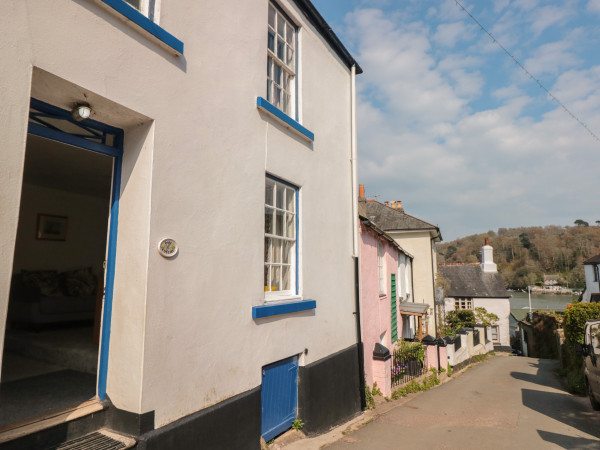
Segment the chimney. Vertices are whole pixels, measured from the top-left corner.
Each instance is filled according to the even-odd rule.
[[[359,197],[365,197],[365,191],[364,184],[359,184]]]
[[[402,204],[401,200],[396,200],[395,203],[395,209],[402,209]]]
[[[384,201],[384,203],[386,206],[390,206],[390,202],[388,201]]]
[[[493,260],[493,248],[489,244],[489,238],[485,238],[485,243],[483,247],[481,252],[482,258],[482,262],[481,266],[483,272],[488,273],[497,273],[497,267]]]

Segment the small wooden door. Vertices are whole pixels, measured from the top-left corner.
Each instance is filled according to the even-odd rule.
[[[261,436],[268,441],[290,428],[297,415],[298,368],[298,356],[294,356],[263,367],[262,372],[261,403],[262,410],[261,417]]]

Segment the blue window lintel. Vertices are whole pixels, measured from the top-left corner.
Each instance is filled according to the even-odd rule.
[[[295,120],[273,105],[265,99],[261,97],[257,97],[257,107],[278,121],[284,126],[310,142],[314,142],[314,133],[308,130]]]
[[[120,14],[175,51],[179,55],[183,55],[184,43],[178,39],[138,11],[123,0],[99,0]]]
[[[252,318],[255,319],[291,313],[309,310],[316,309],[316,300],[299,300],[297,301],[293,301],[282,303],[267,304],[259,306],[254,306],[252,309]]]

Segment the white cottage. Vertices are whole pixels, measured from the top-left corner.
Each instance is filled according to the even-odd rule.
[[[582,302],[600,302],[600,254],[592,257],[584,261],[584,270],[586,287],[582,295]]]
[[[499,320],[489,331],[488,339],[492,341],[496,350],[510,351],[510,331],[509,327],[510,305],[509,300],[510,296],[493,260],[493,249],[486,238],[485,244],[482,248],[482,259],[481,264],[460,264],[438,265],[438,274],[449,282],[449,288],[445,293],[445,311],[464,309],[473,310],[479,307],[485,308],[488,312],[496,314]]]
[[[260,436],[270,440],[300,418],[310,433],[322,431],[360,411],[355,277],[358,255],[356,197],[355,76],[361,69],[308,0],[254,0],[234,3],[173,0],[25,0],[6,3],[0,23],[4,38],[0,44],[1,141],[0,164],[0,343],[3,349],[0,406],[0,441],[25,449],[41,441],[48,447],[103,427],[133,438],[140,449],[198,448],[259,448]]]

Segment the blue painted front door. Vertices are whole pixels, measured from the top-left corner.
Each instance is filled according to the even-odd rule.
[[[262,372],[261,403],[262,407],[261,422],[261,434],[266,442],[290,428],[297,415],[298,368],[298,355],[263,367]]]

